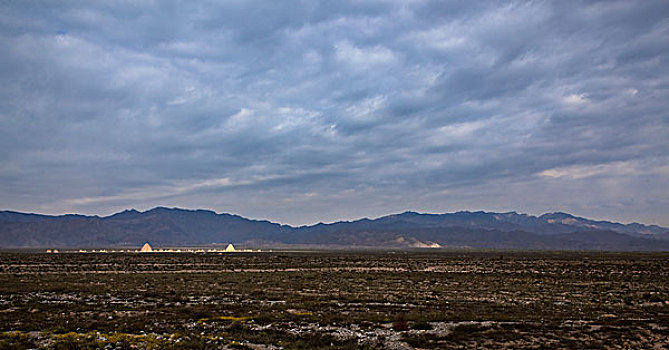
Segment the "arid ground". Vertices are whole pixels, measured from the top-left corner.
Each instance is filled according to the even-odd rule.
[[[256,349],[305,349],[348,348],[352,349],[477,348],[669,349],[669,253],[475,252],[433,252],[359,253],[331,252],[292,252],[213,254],[178,253],[52,254],[18,252],[0,253],[0,349],[42,348],[69,349],[193,349],[251,348]]]

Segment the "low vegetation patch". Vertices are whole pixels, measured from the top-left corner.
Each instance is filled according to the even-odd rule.
[[[98,348],[179,349],[261,348],[308,349],[382,349],[409,345],[418,348],[609,348],[648,348],[665,346],[669,337],[669,253],[473,252],[401,253],[337,253],[191,254],[59,254],[0,253],[0,349],[94,349]]]

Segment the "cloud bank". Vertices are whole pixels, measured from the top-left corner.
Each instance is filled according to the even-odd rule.
[[[169,1],[43,2],[7,1],[0,4],[0,163],[0,207],[46,213],[76,212],[102,215],[130,207],[144,209],[159,205],[206,208],[294,224],[374,216],[406,210],[441,212],[464,209],[517,210],[534,214],[560,210],[588,217],[669,225],[669,10],[667,1],[521,2],[419,1],[346,2],[264,1],[190,2]]]

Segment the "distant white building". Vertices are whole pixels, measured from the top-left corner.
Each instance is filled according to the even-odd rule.
[[[230,243],[225,249],[225,252],[235,252],[236,250],[234,246]]]
[[[141,247],[140,252],[144,253],[145,252],[153,252],[153,250],[149,243],[147,242]]]

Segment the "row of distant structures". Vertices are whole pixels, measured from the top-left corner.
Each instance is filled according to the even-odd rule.
[[[97,249],[89,250],[81,249],[75,252],[82,253],[153,253],[169,253],[174,252],[179,253],[183,252],[198,253],[221,253],[244,252],[259,252],[262,250],[255,250],[245,249],[239,250],[235,248],[233,244],[228,244],[225,249],[217,249],[213,248],[209,249],[194,249],[182,248],[154,249],[147,241],[139,250],[135,249],[117,250]],[[60,253],[59,249],[47,249],[45,253]]]

